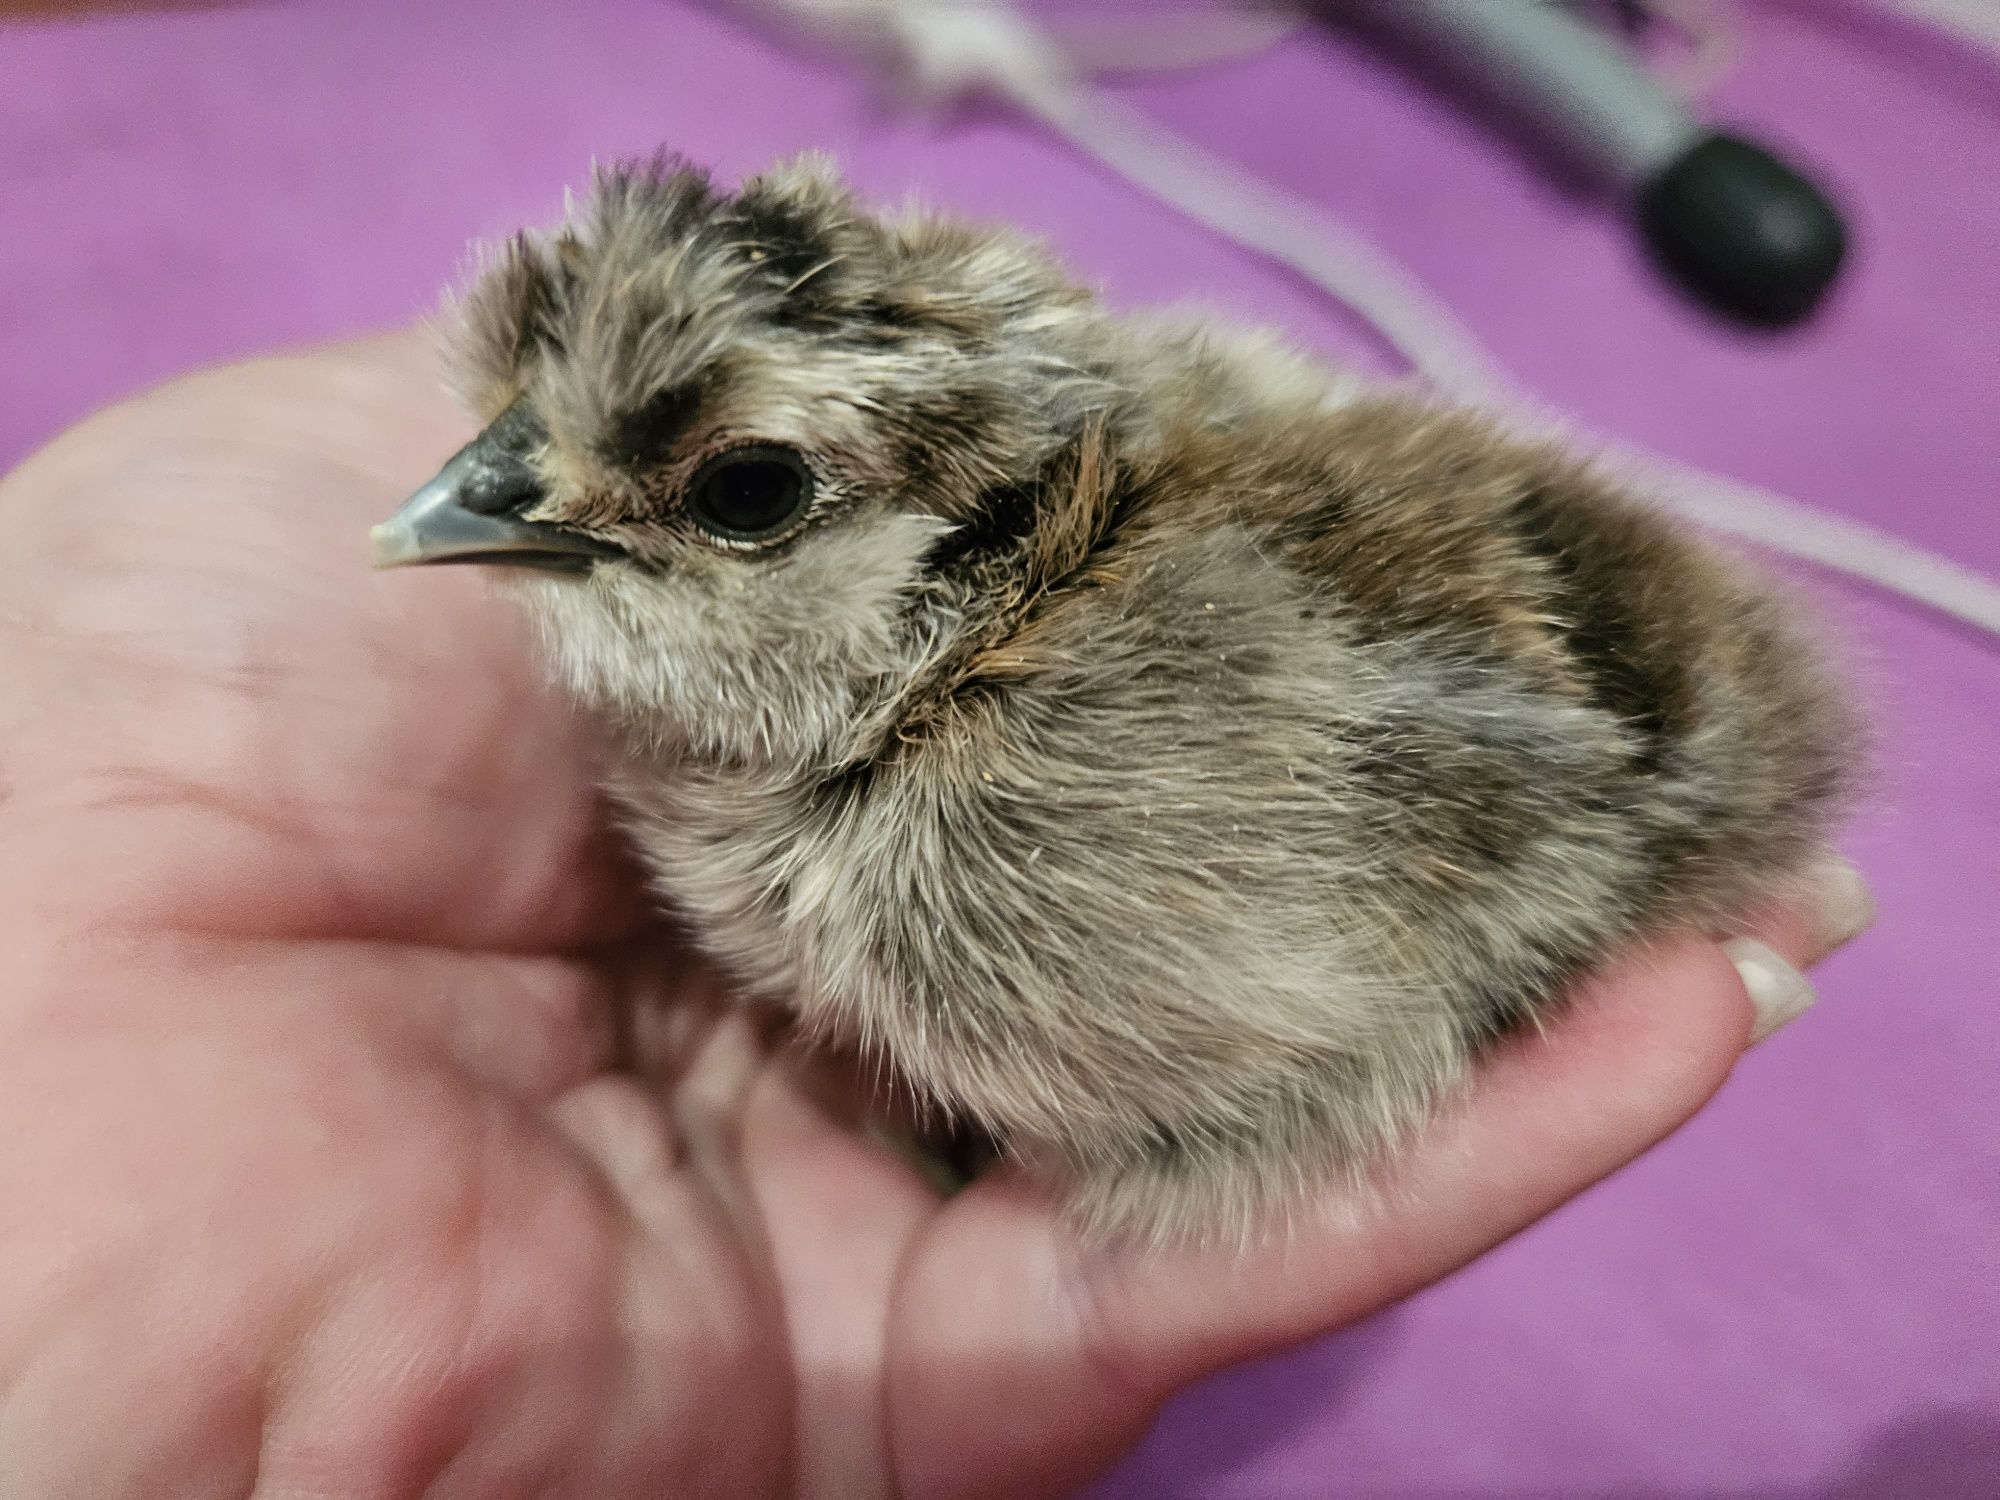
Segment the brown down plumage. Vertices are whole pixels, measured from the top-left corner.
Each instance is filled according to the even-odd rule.
[[[536,623],[555,680],[607,726],[613,798],[661,893],[750,994],[792,1008],[805,1034],[878,1060],[941,1118],[977,1126],[1058,1189],[1087,1228],[1170,1239],[1238,1236],[1365,1181],[1494,1041],[1556,1004],[1567,982],[1628,943],[1678,928],[1724,929],[1815,861],[1850,784],[1855,726],[1843,693],[1773,587],[1547,441],[1320,367],[1269,338],[1175,318],[1114,316],[1017,232],[861,209],[825,162],[808,157],[726,192],[671,159],[606,171],[567,224],[507,243],[454,309],[458,385],[488,430],[377,537],[384,561],[484,560]]]

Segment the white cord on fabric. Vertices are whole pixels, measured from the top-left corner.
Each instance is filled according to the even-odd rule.
[[[1662,82],[1683,98],[1694,100],[1702,98],[1734,70],[1743,46],[1737,15],[1724,0],[1645,0],[1647,13],[1678,31],[1690,50],[1689,55],[1655,71],[1662,74]]]
[[[1472,403],[1497,404],[1505,399],[1508,383],[1477,338],[1392,259],[1303,200],[1275,189],[1185,138],[1169,137],[1139,112],[1106,97],[1064,87],[1048,88],[1039,79],[1031,89],[1015,90],[1013,98],[1073,144],[1143,190],[1227,238],[1298,273],[1354,311],[1393,349],[1445,393]]]
[[[1450,396],[1541,425],[1568,425],[1510,389],[1474,336],[1385,257],[1299,200],[1229,167],[1183,141],[1150,139],[1132,113],[1102,99],[1063,99],[1036,114],[1068,139],[1152,194],[1247,247],[1294,269],[1366,320],[1431,383]],[[1883,587],[2000,637],[2000,585],[1961,565],[1871,527],[1814,509],[1760,486],[1732,480],[1630,445],[1592,437],[1597,452],[1694,522]]]
[[[1074,67],[1092,76],[1155,72],[1219,64],[1258,53],[1304,27],[1310,19],[1303,10],[1283,5],[1248,4],[1203,10],[1178,5],[1169,12],[1140,20],[1129,14],[1054,13],[1043,19]]]
[[[1880,4],[1912,20],[1951,33],[1960,40],[2000,52],[2000,0],[1876,0]]]
[[[1537,425],[1565,425],[1514,390],[1472,332],[1397,263],[1315,208],[1222,160],[1089,87],[1059,43],[999,0],[756,0],[795,24],[803,22],[831,41],[868,52],[906,88],[937,101],[980,89],[1006,98],[1142,189],[1225,237],[1296,272],[1371,325],[1412,367],[1446,394]],[[1603,460],[1624,470],[1694,522],[1873,584],[2000,637],[2000,583],[1877,529],[1816,510],[1761,487],[1725,478],[1629,445],[1593,440]],[[1887,0],[1898,9],[1982,8],[1982,0]]]

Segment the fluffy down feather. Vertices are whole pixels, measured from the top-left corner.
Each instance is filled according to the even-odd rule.
[[[570,222],[505,246],[459,304],[458,383],[479,413],[532,412],[542,494],[528,516],[619,547],[585,575],[508,574],[562,684],[612,728],[615,794],[661,892],[753,992],[794,1007],[809,1033],[874,1054],[941,1114],[978,1124],[1060,1188],[1089,1228],[1170,1237],[1233,1235],[1364,1178],[1463,1075],[1482,1047],[1554,1005],[1567,982],[1620,946],[1673,927],[1723,928],[1812,862],[1847,789],[1855,728],[1838,687],[1773,589],[1551,445],[1320,368],[1266,337],[1109,313],[1018,233],[860,209],[826,163],[807,158],[727,193],[671,160],[606,172]],[[794,451],[814,476],[810,514],[765,545],[716,538],[690,517],[686,486],[704,460],[748,441]]]

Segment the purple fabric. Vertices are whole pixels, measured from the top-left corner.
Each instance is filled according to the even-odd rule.
[[[1899,604],[1820,578],[1882,710],[1881,786],[1847,845],[1873,880],[1883,911],[1877,931],[1822,970],[1822,1006],[1743,1064],[1714,1107],[1649,1158],[1454,1279],[1362,1327],[1212,1380],[1173,1404],[1149,1441],[1095,1493],[1112,1497],[1882,1497],[2000,1496],[2000,939],[2000,650]],[[671,143],[733,175],[808,144],[835,150],[869,192],[927,197],[1043,231],[1124,304],[1192,296],[1343,353],[1354,331],[1303,287],[1208,237],[1000,111],[972,112],[935,127],[889,112],[835,66],[782,50],[731,21],[663,0],[458,4],[300,3],[0,28],[0,459],[8,463],[88,409],[201,361],[403,320],[428,308],[470,239],[547,216],[590,159]],[[1145,109],[1371,232],[1455,305],[1526,384],[1585,423],[1787,491],[2000,573],[2000,71],[1837,6],[1750,5],[1746,58],[1715,110],[1809,151],[1856,210],[1859,246],[1852,277],[1825,318],[1799,336],[1767,341],[1718,330],[1660,291],[1615,223],[1557,191],[1479,128],[1361,51],[1322,35],[1300,36],[1255,59],[1129,86]]]

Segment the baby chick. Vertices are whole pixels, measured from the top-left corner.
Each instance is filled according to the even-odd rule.
[[[1171,1238],[1232,1235],[1362,1177],[1417,1126],[1489,1043],[1543,1014],[1570,980],[1630,942],[1674,928],[1724,929],[1815,858],[1846,783],[1851,725],[1842,695],[1768,588],[1551,446],[1510,436],[1484,419],[1346,381],[1262,338],[1110,313],[1015,232],[863,211],[824,161],[807,157],[726,193],[672,159],[605,172],[568,224],[508,243],[459,305],[459,384],[487,427],[375,535],[379,563],[498,563],[565,689],[604,720],[616,749],[611,788],[661,892],[750,992],[792,1006],[805,1032],[877,1057],[944,1118],[976,1124],[1062,1191],[1083,1227]]]

